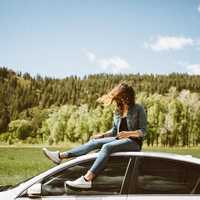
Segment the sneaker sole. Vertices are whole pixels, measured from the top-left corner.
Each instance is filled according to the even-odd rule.
[[[81,190],[82,189],[83,190],[88,189],[88,190],[92,189],[92,185],[91,187],[79,187],[76,185],[70,185],[66,183],[65,184],[65,188],[68,187],[71,189],[77,190]]]
[[[42,150],[45,156],[55,164],[59,165],[60,163],[59,161],[59,163],[51,159],[46,152],[45,148],[44,150],[43,148]]]

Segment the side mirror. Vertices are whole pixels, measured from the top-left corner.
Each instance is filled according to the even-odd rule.
[[[33,197],[37,197],[41,195],[41,190],[42,186],[41,183],[37,183],[33,185],[29,188],[28,188],[27,192],[28,196]]]

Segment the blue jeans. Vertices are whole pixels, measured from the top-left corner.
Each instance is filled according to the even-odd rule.
[[[129,138],[119,140],[114,137],[106,137],[104,138],[96,139],[92,139],[90,140],[86,143],[78,147],[76,147],[68,151],[64,152],[64,157],[68,157],[67,158],[80,156],[86,154],[92,150],[101,148],[95,161],[91,167],[89,171],[93,172],[96,175],[104,168],[108,159],[110,154],[116,152],[123,151],[121,152],[130,151],[140,151],[140,148],[138,144],[133,140]]]

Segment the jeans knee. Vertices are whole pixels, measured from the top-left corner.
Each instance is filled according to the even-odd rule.
[[[89,140],[87,144],[91,146],[95,146],[94,147],[98,146],[98,141],[97,143],[96,139],[93,139]]]
[[[112,146],[108,144],[104,144],[101,149],[101,151],[108,153],[110,153],[111,152]]]

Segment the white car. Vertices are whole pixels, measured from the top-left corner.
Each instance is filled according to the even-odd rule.
[[[150,152],[119,152],[111,155],[105,168],[94,181],[91,189],[82,189],[70,188],[63,183],[68,180],[74,180],[84,174],[92,164],[98,153],[92,153],[70,160],[52,168],[47,171],[24,182],[10,189],[0,192],[0,200],[22,199],[24,200],[35,199],[56,200],[93,199],[113,199],[128,200],[163,199],[167,200],[171,199],[194,200],[200,199],[200,159],[190,156],[186,156],[174,154]]]

